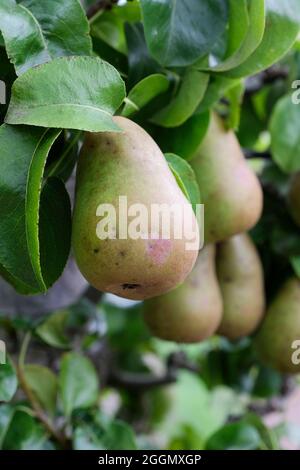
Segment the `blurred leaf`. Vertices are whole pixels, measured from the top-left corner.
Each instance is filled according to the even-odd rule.
[[[258,375],[256,379],[254,389],[253,387],[252,395],[260,397],[267,398],[277,395],[279,395],[282,387],[282,375],[278,372],[272,369],[268,368],[264,366],[260,366]]]
[[[202,57],[210,51],[217,40],[225,30],[227,22],[227,2],[220,0],[183,0],[178,1],[174,0],[141,0],[142,12],[145,29],[145,33],[149,49],[157,61],[165,66],[185,66],[193,64],[200,56]]]
[[[186,70],[181,83],[177,94],[166,107],[155,113],[151,120],[154,123],[167,128],[180,126],[182,124],[195,112],[204,95],[208,85],[209,75],[208,75],[191,68]]]
[[[193,442],[196,443],[195,435],[197,435],[197,450],[203,448],[205,440],[222,425],[224,424],[224,417],[216,407],[211,406],[211,393],[200,378],[186,371],[181,371],[178,377],[177,383],[167,388],[170,407],[164,421],[157,426],[157,431],[161,434],[166,436],[170,441],[177,436],[181,429],[186,428],[193,429]],[[194,450],[190,446],[187,450]]]
[[[70,346],[69,342],[65,334],[66,325],[70,314],[69,310],[60,310],[51,314],[36,330],[36,332],[40,338],[48,344],[55,347],[60,348],[66,349]]]
[[[74,450],[137,450],[134,433],[131,427],[124,422],[117,420],[106,423],[102,427],[93,423],[91,424],[83,424],[77,427],[76,428],[74,434]]]
[[[17,379],[15,371],[10,361],[8,359],[6,364],[0,364],[0,401],[7,402],[11,400],[15,393],[17,388]]]
[[[291,264],[296,275],[296,276],[300,278],[300,256],[292,256],[290,259]]]
[[[1,406],[0,404],[0,451],[2,448],[2,444],[9,426],[14,414],[15,410],[11,405],[2,404]]]
[[[247,60],[235,69],[227,71],[226,75],[235,78],[253,75],[269,67],[281,58],[293,45],[297,37],[300,27],[300,17],[298,0],[286,0],[282,1],[274,0],[266,0],[266,25],[263,39],[258,47]]]
[[[187,198],[193,206],[194,211],[197,204],[201,203],[200,191],[199,188],[194,171],[190,165],[183,159],[177,155],[169,153],[165,155],[166,159],[180,187]]]
[[[275,439],[274,433],[272,429],[268,429],[264,423],[261,417],[256,414],[252,413],[248,413],[243,417],[242,422],[250,425],[255,427],[259,434],[261,439],[261,443],[260,448],[266,447],[269,450],[279,450],[279,442]]]
[[[8,55],[14,64],[18,75],[22,74],[28,69],[37,65],[47,62],[53,58],[62,56],[91,55],[91,43],[87,19],[78,0],[53,0],[40,2],[40,0],[22,0],[17,3],[13,0],[0,0],[0,28],[4,37]]]
[[[12,95],[5,121],[11,124],[27,124],[37,126],[85,130],[93,132],[102,131],[120,131],[112,119],[112,115],[121,104],[125,96],[125,88],[124,83],[116,69],[112,66],[96,57],[85,57],[75,56],[70,58],[59,58],[35,68],[29,70],[16,80],[12,88]]]
[[[105,436],[104,434],[103,441],[106,449],[111,450],[136,450],[137,448],[134,432],[130,426],[124,422],[117,420],[110,422],[106,429]]]
[[[59,380],[61,398],[65,415],[69,417],[74,409],[83,408],[87,408],[95,405],[98,397],[99,389],[98,377],[93,365],[89,359],[77,353],[68,353],[63,356],[61,362]]]
[[[186,160],[193,158],[203,139],[207,131],[209,123],[209,113],[207,112],[200,114],[195,114],[191,117],[181,126],[174,128],[157,128],[155,135],[155,137],[164,153],[174,153],[180,156]]]
[[[106,450],[103,441],[103,431],[101,430],[97,433],[95,430],[93,425],[83,424],[76,427],[73,434],[73,446],[74,450]]]
[[[300,154],[299,150],[300,144],[300,107],[292,102],[291,95],[287,95],[278,101],[271,118],[270,125],[271,139],[272,137],[271,147],[274,160],[282,170],[289,174],[297,171],[300,169]]]
[[[24,367],[24,374],[25,380],[29,388],[33,393],[44,410],[54,414],[56,406],[57,390],[58,388],[57,379],[55,375],[51,370],[46,367],[40,365],[32,364],[26,364]]]
[[[256,428],[248,424],[242,423],[236,422],[238,423],[227,424],[221,428],[210,437],[206,443],[206,450],[253,450],[258,449],[261,441],[260,436]]]
[[[41,450],[45,448],[46,441],[47,437],[44,432],[41,426],[28,414],[22,411],[16,411],[11,421],[7,432],[3,442],[3,450]]]
[[[153,74],[143,79],[133,87],[129,93],[122,111],[122,116],[128,117],[138,111],[144,106],[157,96],[165,92],[169,87],[169,81],[165,75],[159,74]]]

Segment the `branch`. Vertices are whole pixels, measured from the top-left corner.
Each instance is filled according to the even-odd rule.
[[[31,405],[34,411],[36,416],[43,425],[48,433],[64,448],[68,447],[67,446],[67,440],[66,436],[56,429],[54,425],[45,412],[41,406],[35,395],[28,385],[24,372],[25,359],[27,351],[31,337],[31,333],[27,333],[24,338],[19,357],[18,363],[16,367],[17,376],[19,381],[20,386]]]
[[[104,10],[108,10],[112,9],[113,5],[118,3],[118,0],[99,0],[87,10],[87,18],[90,19],[98,13],[99,11]]]
[[[269,160],[271,159],[271,155],[270,152],[259,152],[248,149],[243,149],[244,154],[247,160],[248,159],[254,159],[259,158]]]
[[[167,370],[165,375],[159,377],[149,374],[145,374],[133,373],[125,371],[121,371],[120,369],[112,369],[109,379],[109,383],[128,389],[135,390],[146,390],[157,387],[171,384],[176,382],[178,370],[183,369],[196,373],[200,372],[198,366],[190,362],[187,358],[184,352],[177,352],[170,355],[167,361]]]

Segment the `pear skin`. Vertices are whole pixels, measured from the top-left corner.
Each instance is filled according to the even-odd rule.
[[[208,245],[200,251],[195,267],[183,284],[173,291],[161,296],[146,301],[144,307],[144,319],[152,334],[162,339],[182,343],[192,343],[199,342],[213,335],[217,329],[221,320],[222,310],[222,301],[215,270],[215,245]]]
[[[271,304],[268,310],[264,321],[258,333],[255,341],[257,350],[261,358],[266,364],[283,373],[290,373],[295,374],[300,373],[300,364],[293,363],[293,355],[296,354],[299,363],[300,354],[296,350],[294,342],[298,341],[298,350],[299,352],[300,328],[300,281],[296,278],[291,278],[283,286]]]
[[[265,300],[263,268],[255,246],[250,237],[246,234],[239,234],[220,244],[217,250],[217,273],[223,300],[223,314],[221,323],[217,333],[231,340],[235,340],[253,333],[261,322],[265,311]]]
[[[121,128],[122,132],[87,133],[80,155],[77,171],[75,206],[73,217],[72,244],[76,261],[82,274],[96,289],[130,299],[141,300],[165,293],[183,282],[192,269],[197,258],[199,246],[199,229],[192,208],[179,187],[161,151],[152,138],[139,126],[128,119],[121,117],[114,117],[116,124]],[[119,207],[119,196],[126,196],[127,208],[135,209],[134,204],[143,204],[150,215],[153,204],[164,204],[169,208],[174,204],[176,208],[170,223],[170,239],[166,238],[162,231],[161,221],[157,220],[142,229],[139,238],[134,239],[127,233],[120,235],[120,219],[122,211]],[[115,237],[99,238],[98,227],[101,220],[97,211],[100,204],[110,204],[115,208],[116,218],[110,228]],[[184,232],[181,238],[176,235],[176,228],[183,229],[176,217],[184,206],[188,216],[185,220]],[[127,216],[129,224],[140,214],[135,211]]]
[[[206,135],[195,155],[190,162],[195,172],[201,193],[205,216],[204,239],[207,244],[219,242],[227,239],[236,234],[247,231],[255,225],[261,216],[263,203],[263,193],[258,179],[255,174],[248,166],[234,132],[226,130],[222,120],[216,114],[212,112],[208,130]]]
[[[299,172],[294,175],[291,179],[288,195],[288,203],[289,211],[295,223],[300,227],[300,172]]]

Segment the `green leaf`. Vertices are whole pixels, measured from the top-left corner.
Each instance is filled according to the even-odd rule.
[[[223,62],[212,68],[213,71],[222,72],[238,67],[241,64],[255,51],[261,42],[264,34],[265,26],[265,0],[252,0],[248,3],[249,13],[249,25],[246,36],[238,49]],[[233,8],[235,13],[239,15],[239,8],[236,8],[236,1],[233,1]],[[236,34],[235,28],[232,34]],[[229,28],[229,35],[231,32]],[[237,21],[239,21],[238,17]]]
[[[12,95],[5,121],[11,124],[27,124],[36,126],[85,130],[93,132],[108,131],[120,131],[119,127],[112,121],[112,115],[121,104],[125,96],[125,88],[124,83],[116,69],[109,64],[96,57],[72,57],[70,58],[58,58],[49,63],[30,69],[15,81],[12,88]]]
[[[200,57],[202,57],[210,51],[220,36],[224,33],[227,22],[227,2],[222,0],[179,0],[141,0],[142,12],[146,38],[149,49],[154,58],[160,63],[165,66],[187,66],[192,64]]]
[[[300,140],[300,107],[292,102],[292,98],[291,95],[287,95],[278,101],[273,111],[270,122],[271,144],[272,156],[277,165],[286,173],[292,173],[298,171],[300,168],[300,156],[299,152]]]
[[[296,275],[296,276],[300,278],[300,256],[294,256],[290,257],[290,262],[293,269]]]
[[[0,28],[3,34],[8,54],[14,64],[18,76],[30,68],[49,61],[54,58],[62,56],[83,55],[91,55],[92,50],[87,19],[78,0],[53,0],[40,2],[40,0],[23,0],[18,4],[13,0],[0,0]]]
[[[106,429],[106,432],[103,438],[104,445],[107,450],[136,450],[137,446],[134,433],[131,427],[126,423],[119,420],[114,421],[110,422]]]
[[[166,159],[176,179],[178,184],[187,198],[193,206],[194,210],[195,210],[196,205],[201,203],[200,191],[196,178],[195,174],[191,166],[182,158],[177,155],[170,153],[165,154]]]
[[[194,112],[203,98],[208,85],[209,75],[208,75],[191,68],[185,72],[178,92],[174,99],[164,108],[156,113],[150,120],[154,123],[166,127],[177,127],[184,123]]]
[[[150,55],[145,41],[143,25],[142,23],[133,23],[135,24],[125,23],[125,31],[128,49],[128,63],[129,67],[128,82],[128,89],[130,89],[141,80],[149,75],[159,72],[162,69],[159,65]]]
[[[155,137],[163,151],[167,153],[174,153],[179,155],[183,158],[187,160],[191,159],[195,154],[207,131],[209,123],[209,112],[204,112],[206,113],[195,114],[191,117],[181,126],[174,128],[159,128],[157,134]]]
[[[0,406],[0,448],[2,451],[2,444],[11,421],[13,417],[15,411],[13,407],[13,406],[5,404],[4,404]]]
[[[249,58],[238,67],[226,72],[226,75],[233,78],[244,77],[257,73],[269,67],[287,53],[294,43],[298,35],[300,27],[300,19],[299,4],[298,0],[287,0],[283,1],[273,0],[266,0],[266,25],[263,38],[257,49],[251,54]]]
[[[122,421],[117,420],[108,423],[104,428],[98,426],[86,424],[86,423],[79,426],[75,429],[73,440],[74,450],[136,450],[137,448],[134,432],[130,426]]]
[[[62,183],[50,178],[42,188],[42,181],[45,163],[51,147],[60,133],[60,130],[51,130],[21,126],[16,127],[4,125],[0,129],[0,165],[1,169],[0,180],[0,227],[2,235],[0,246],[0,255],[1,273],[21,293],[34,293],[46,291],[61,274],[69,254],[71,217],[69,197]],[[65,229],[61,230],[62,225]],[[45,213],[47,208],[47,217]]]
[[[196,113],[202,113],[210,110],[211,107],[215,104],[222,98],[223,98],[228,91],[240,83],[240,79],[231,79],[222,75],[214,77],[211,75],[209,84],[203,99],[197,109]]]
[[[65,349],[69,347],[69,342],[65,334],[66,325],[70,314],[69,310],[60,310],[51,314],[36,330],[36,332],[40,338],[48,344],[54,347]]]
[[[41,425],[36,422],[30,415],[22,411],[16,411],[11,421],[7,432],[3,442],[3,450],[41,450],[44,448],[47,437]]]
[[[15,393],[17,388],[17,379],[15,371],[11,363],[9,361],[5,364],[0,364],[0,401],[7,402],[11,400]]]
[[[100,39],[116,50],[123,54],[127,54],[127,48],[124,24],[126,22],[135,23],[141,20],[140,6],[138,2],[131,2],[124,5],[117,5],[112,9],[108,11],[104,11],[101,15],[97,15],[90,21],[91,27],[91,34],[92,36]]]
[[[132,88],[127,97],[125,101],[125,105],[122,111],[122,116],[128,117],[138,111],[144,106],[149,103],[152,99],[168,90],[169,86],[169,81],[165,75],[159,74],[153,74],[143,79]]]
[[[98,387],[99,389],[98,377],[93,365],[89,359],[77,353],[68,353],[63,356],[61,363],[59,380],[60,390],[60,394],[65,415],[69,417],[74,409],[91,407],[96,404],[98,396]]]
[[[24,372],[25,380],[29,388],[33,393],[43,409],[53,414],[54,414],[56,406],[57,389],[58,389],[57,379],[55,375],[51,370],[46,367],[40,365],[30,364],[26,364],[24,367]]]
[[[245,87],[243,82],[241,81],[234,86],[229,89],[226,95],[230,103],[229,114],[226,120],[227,128],[236,130],[239,128],[241,111],[241,107],[243,100],[244,93]]]
[[[239,50],[240,46],[244,41],[248,31],[250,21],[249,19],[248,4],[248,0],[242,0],[238,1],[234,0],[229,0],[229,11],[228,28],[227,49],[225,55],[226,58],[230,57]]]
[[[260,436],[258,432],[255,427],[241,422],[226,425],[221,428],[209,438],[206,444],[206,450],[253,450],[258,449],[261,441]]]
[[[101,428],[98,432],[93,428],[95,426],[84,423],[81,425],[76,427],[73,434],[73,446],[74,450],[106,450],[102,439],[103,437],[103,431]]]

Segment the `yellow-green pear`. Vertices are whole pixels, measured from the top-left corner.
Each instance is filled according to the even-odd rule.
[[[215,113],[211,113],[209,128],[203,141],[190,163],[194,169],[201,192],[205,219],[204,229],[205,235],[204,239],[207,244],[223,241],[238,233],[247,231],[255,225],[261,216],[263,201],[263,193],[258,178],[248,165],[235,135],[233,131],[225,129],[223,121]]]
[[[249,335],[254,332],[262,320],[265,310],[264,278],[262,265],[256,248],[250,237],[246,233],[237,235],[222,243],[218,246],[217,253],[217,273],[223,300],[223,314],[221,323],[217,333],[233,340]]]
[[[200,251],[195,267],[183,284],[171,292],[166,294],[146,301],[144,307],[144,319],[152,334],[162,339],[182,343],[192,343],[201,341],[213,335],[220,323],[222,312],[222,301],[215,270],[215,245],[208,245]]]
[[[295,222],[299,227],[300,225],[300,172],[299,172],[294,175],[291,179],[288,195],[288,204],[290,213]]]
[[[283,373],[300,373],[300,281],[296,278],[290,278],[281,289],[271,304],[261,328],[256,338],[256,346],[261,359],[267,364]]]
[[[151,137],[137,124],[123,117],[115,117],[114,121],[123,132],[87,133],[80,155],[77,171],[75,206],[73,218],[72,245],[78,266],[84,277],[97,289],[131,299],[145,299],[167,292],[183,282],[194,266],[198,254],[199,244],[199,228],[191,206],[178,186],[162,152]],[[171,212],[169,238],[166,222],[156,215],[162,204]]]

